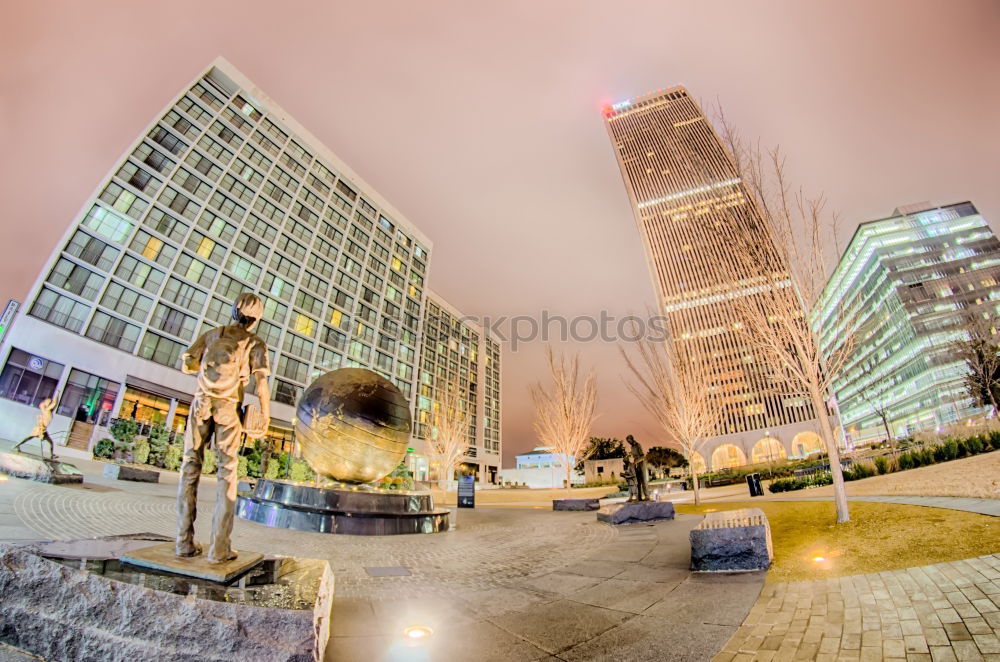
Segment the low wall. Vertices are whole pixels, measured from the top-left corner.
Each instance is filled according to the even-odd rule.
[[[533,468],[509,469],[501,469],[500,474],[501,483],[509,482],[518,484],[525,483],[528,487],[540,489],[551,488],[562,488],[565,480],[565,467],[558,466],[556,467]],[[572,484],[581,484],[585,481],[582,476],[572,472]]]

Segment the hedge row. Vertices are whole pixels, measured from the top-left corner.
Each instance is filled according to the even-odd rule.
[[[979,435],[963,439],[946,439],[943,443],[901,453],[895,461],[885,456],[875,457],[872,462],[857,462],[844,472],[845,481],[858,480],[895,471],[907,470],[928,465],[952,460],[994,450],[1000,450],[1000,432],[994,432],[987,435]],[[783,478],[775,480],[769,486],[769,492],[777,493],[831,484],[833,479],[828,471],[800,478]]]

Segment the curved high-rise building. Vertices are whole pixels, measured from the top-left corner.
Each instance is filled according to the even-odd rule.
[[[721,411],[715,442],[707,444],[705,460],[711,469],[810,453],[819,446],[810,422],[814,417],[808,398],[792,390],[746,338],[738,323],[737,298],[758,296],[766,274],[785,270],[767,226],[754,206],[723,143],[696,102],[683,87],[677,86],[607,107],[603,114],[641,235],[660,310],[664,314],[679,350],[706,364],[711,388]],[[752,240],[762,258],[759,271],[748,267],[744,261],[734,260],[729,242]]]

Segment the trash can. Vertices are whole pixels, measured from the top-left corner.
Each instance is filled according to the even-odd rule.
[[[763,490],[759,473],[747,474],[746,479],[751,497],[763,496]]]

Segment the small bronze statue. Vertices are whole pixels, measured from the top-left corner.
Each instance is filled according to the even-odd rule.
[[[629,449],[628,453],[632,470],[635,476],[636,490],[636,495],[633,500],[630,493],[630,500],[641,501],[649,501],[649,495],[648,482],[646,469],[645,454],[640,444],[636,441],[632,435],[628,435],[625,440],[629,445]]]
[[[231,547],[237,486],[238,451],[242,432],[252,438],[262,438],[268,429],[270,395],[267,380],[269,369],[266,343],[251,332],[263,315],[263,304],[257,295],[243,292],[234,304],[232,312],[233,324],[213,329],[201,335],[183,355],[183,372],[199,376],[184,436],[185,443],[177,501],[178,527],[175,552],[180,557],[196,556],[201,551],[194,542],[197,491],[205,451],[212,436],[219,456],[216,501],[208,560],[219,563],[237,558]],[[242,406],[244,389],[252,375],[257,379],[257,394],[260,400],[260,414],[243,429]]]
[[[39,405],[39,414],[36,420],[35,427],[32,429],[31,434],[14,446],[12,451],[18,452],[21,446],[32,439],[38,438],[41,442],[47,442],[49,446],[49,458],[54,460],[57,456],[54,453],[54,443],[47,430],[53,416],[53,410],[56,405],[57,395],[52,397],[44,399]],[[40,444],[40,451],[44,458],[44,446]]]
[[[638,490],[638,486],[636,478],[636,474],[630,458],[627,454],[623,459],[623,469],[622,476],[626,480],[628,492],[628,501],[630,502],[637,501]]]

